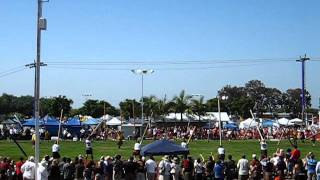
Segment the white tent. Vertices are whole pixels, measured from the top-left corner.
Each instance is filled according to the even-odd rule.
[[[281,118],[276,121],[281,125],[286,126],[290,126],[295,125],[293,123],[288,120],[290,119],[285,118]]]
[[[112,119],[106,122],[106,125],[115,126],[121,125],[121,122],[118,118],[114,117]]]
[[[207,112],[205,118],[208,118],[208,120],[215,121],[219,121],[219,112]],[[221,120],[222,122],[226,122],[230,121],[230,119],[227,113],[228,112],[221,112]]]
[[[241,122],[240,123],[239,128],[242,129],[252,128],[258,126],[258,123],[257,122],[250,118],[249,118]]]
[[[303,120],[302,120],[298,118],[294,118],[294,119],[289,120],[289,122],[295,124],[299,124],[303,123]]]
[[[99,119],[106,120],[107,120],[107,121],[112,119],[112,116],[107,114],[105,115],[104,115]]]

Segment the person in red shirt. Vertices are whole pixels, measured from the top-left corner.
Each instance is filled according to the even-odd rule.
[[[292,151],[290,159],[294,160],[292,161],[294,162],[298,162],[296,161],[300,158],[301,154],[300,150],[298,150],[297,145],[292,146],[294,147],[294,150]]]
[[[23,174],[21,170],[21,167],[24,163],[24,158],[22,157],[20,157],[20,161],[16,162],[15,169],[16,175],[18,180],[22,180],[23,178]]]

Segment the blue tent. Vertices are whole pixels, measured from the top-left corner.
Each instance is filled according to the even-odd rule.
[[[236,124],[232,123],[227,123],[229,124],[225,124],[223,127],[223,128],[228,129],[238,129],[238,126]]]
[[[43,118],[44,125],[47,126],[59,126],[59,120],[56,120],[58,119],[51,117],[47,116]]]
[[[88,119],[82,123],[85,125],[96,125],[100,123],[100,119],[91,118],[89,119]]]
[[[79,118],[68,118],[67,122],[63,125],[65,126],[81,126],[81,122]]]
[[[80,135],[81,123],[80,119],[75,117],[73,118],[69,118],[65,124],[64,123],[63,128],[67,129],[71,134],[79,136]]]
[[[268,120],[263,120],[262,123],[262,127],[273,127],[274,122],[272,120],[266,119]]]
[[[31,118],[29,119],[25,119],[23,124],[21,125],[26,126],[35,126],[35,118]],[[41,118],[39,121],[39,125],[43,125],[43,121]]]
[[[189,154],[189,150],[178,145],[171,141],[167,140],[157,140],[152,143],[142,147],[140,154],[143,156],[154,155],[176,155],[185,154]]]

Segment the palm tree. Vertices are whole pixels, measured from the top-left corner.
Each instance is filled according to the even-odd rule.
[[[181,121],[183,120],[182,117],[183,117],[183,113],[188,109],[189,100],[191,99],[191,96],[185,94],[185,90],[182,90],[179,95],[180,96],[176,96],[173,98],[173,102],[174,101],[176,106],[175,107],[176,112],[179,112],[180,113]]]
[[[144,112],[146,116],[147,120],[150,116],[154,117],[155,115],[156,108],[157,104],[157,100],[156,96],[152,95],[148,97],[144,97],[143,102],[144,100]]]
[[[204,97],[202,96],[201,95],[200,99],[192,99],[191,106],[193,112],[197,115],[198,115],[199,121],[201,120],[201,115],[205,115],[206,111],[206,104],[204,102]]]

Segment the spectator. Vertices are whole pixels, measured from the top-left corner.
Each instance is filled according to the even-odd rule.
[[[316,170],[316,174],[317,180],[319,180],[320,178],[320,161],[318,161],[316,167],[315,172]]]
[[[22,174],[23,176],[23,174],[21,170],[21,167],[24,163],[24,158],[22,157],[20,157],[20,160],[16,163],[15,167],[15,171],[17,179],[18,180],[22,180],[23,178]]]
[[[135,179],[136,177],[135,172],[136,174],[137,166],[137,165],[134,161],[133,163],[134,158],[131,156],[128,161],[124,163],[123,168],[124,166],[125,178],[127,180]]]
[[[35,178],[35,168],[34,157],[32,156],[30,156],[28,161],[27,161],[21,166],[21,170],[23,173],[23,179],[26,180],[34,180]]]
[[[313,153],[312,152],[308,158],[307,156],[307,172],[308,180],[311,180],[316,179],[316,170],[317,160],[316,162],[315,157]]]
[[[171,171],[170,171],[172,178],[172,180],[179,180],[181,177],[181,168],[179,164],[179,159],[176,157],[174,157],[171,164]]]
[[[224,166],[222,162],[220,161],[222,160],[218,160],[215,165],[214,170],[215,174],[214,177],[215,175],[215,180],[224,180]]]
[[[205,170],[206,179],[213,179],[214,175],[214,171],[213,171],[215,163],[212,156],[211,155],[208,159],[208,160],[205,167],[206,167]]]
[[[113,169],[113,180],[122,180],[122,179],[124,176],[123,166],[123,162],[121,161],[121,157],[120,155],[116,155],[114,164]]]
[[[237,166],[239,173],[238,171],[239,175],[239,180],[247,180],[249,177],[249,164],[248,160],[247,160],[245,155],[243,155],[239,161],[238,160]]]
[[[190,156],[187,157],[186,155],[184,161],[183,159],[183,163],[182,166],[183,164],[182,171],[184,180],[191,180],[193,176],[193,171],[194,167],[193,166],[192,157]]]
[[[237,169],[236,169],[237,167],[236,162],[232,159],[232,155],[228,155],[228,159],[225,163],[225,169],[226,179],[228,180],[232,180],[237,178]]]
[[[146,175],[145,172],[145,163],[141,155],[139,155],[139,158],[136,163],[137,167],[136,172],[136,180],[145,180]]]
[[[147,180],[155,180],[156,171],[157,167],[157,165],[153,157],[154,156],[150,156],[150,158],[146,161],[145,165],[147,173]]]
[[[194,170],[195,176],[195,180],[202,180],[203,176],[204,165],[200,158],[198,158],[194,163]]]
[[[252,155],[253,160],[251,161],[250,166],[251,178],[254,180],[260,180],[261,178],[262,168],[260,162],[257,158],[257,155],[255,154]]]
[[[82,157],[81,159],[80,157],[79,160],[77,164],[75,166],[75,179],[78,180],[83,180],[84,176],[83,178],[83,174],[85,167],[83,161]]]
[[[72,159],[68,158],[67,157],[66,162],[63,166],[63,179],[66,180],[73,180],[74,176],[74,171],[71,165],[71,160]]]
[[[60,179],[60,169],[58,161],[59,160],[53,159],[52,164],[50,169],[49,178],[47,179],[51,180],[55,180]]]
[[[47,161],[44,159],[39,163],[37,171],[37,176],[38,180],[48,180],[49,173],[48,173],[47,169],[48,165]]]
[[[170,180],[170,176],[171,166],[169,160],[169,156],[165,155],[161,161],[160,160],[159,167],[159,180]]]
[[[261,161],[262,168],[263,174],[263,179],[266,180],[272,180],[273,167],[273,163],[271,162],[269,157],[263,157],[263,159]]]

